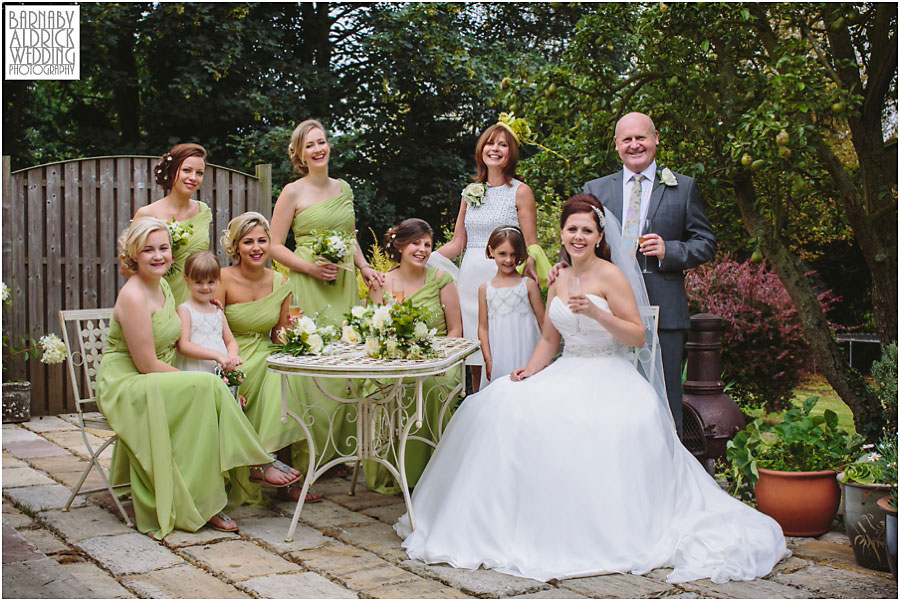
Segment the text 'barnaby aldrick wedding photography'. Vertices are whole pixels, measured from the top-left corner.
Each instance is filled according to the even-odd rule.
[[[71,80],[80,78],[80,36],[79,7],[62,5],[48,6],[31,5],[27,6],[7,6],[4,11],[5,67],[5,79],[60,79]]]

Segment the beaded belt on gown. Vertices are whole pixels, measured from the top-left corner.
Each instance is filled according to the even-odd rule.
[[[585,344],[569,343],[565,344],[562,357],[575,357],[582,358],[620,355],[624,356],[629,348],[618,342],[608,342],[604,343]]]

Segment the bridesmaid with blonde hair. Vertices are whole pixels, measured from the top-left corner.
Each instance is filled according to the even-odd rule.
[[[173,250],[173,269],[164,276],[171,289],[177,305],[188,299],[189,291],[182,275],[185,261],[190,254],[196,251],[209,249],[212,214],[207,204],[190,198],[200,187],[206,167],[205,159],[207,152],[202,146],[192,143],[182,143],[174,146],[158,160],[154,170],[156,184],[164,189],[164,197],[138,209],[133,218],[149,216],[158,218],[168,223],[175,222],[187,230],[187,243]]]

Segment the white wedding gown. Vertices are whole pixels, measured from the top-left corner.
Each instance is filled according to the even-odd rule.
[[[709,577],[716,583],[732,580],[748,580],[768,574],[776,563],[789,555],[781,529],[775,521],[726,494],[676,438],[670,416],[662,414],[654,389],[633,367],[624,347],[589,316],[575,316],[557,296],[549,306],[551,321],[565,338],[567,347],[561,359],[521,383],[501,378],[481,392],[467,398],[452,419],[411,498],[416,528],[411,532],[407,513],[394,525],[410,558],[472,569],[483,567],[543,581],[617,572],[645,573],[657,567],[674,567],[667,580],[674,583]],[[588,294],[593,303],[608,311],[606,299]]]

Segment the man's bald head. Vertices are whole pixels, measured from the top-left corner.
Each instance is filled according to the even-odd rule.
[[[658,144],[658,135],[652,120],[649,116],[638,112],[631,112],[620,118],[616,125],[614,139],[615,145],[624,166],[634,173],[640,173],[655,160],[656,148]]]

